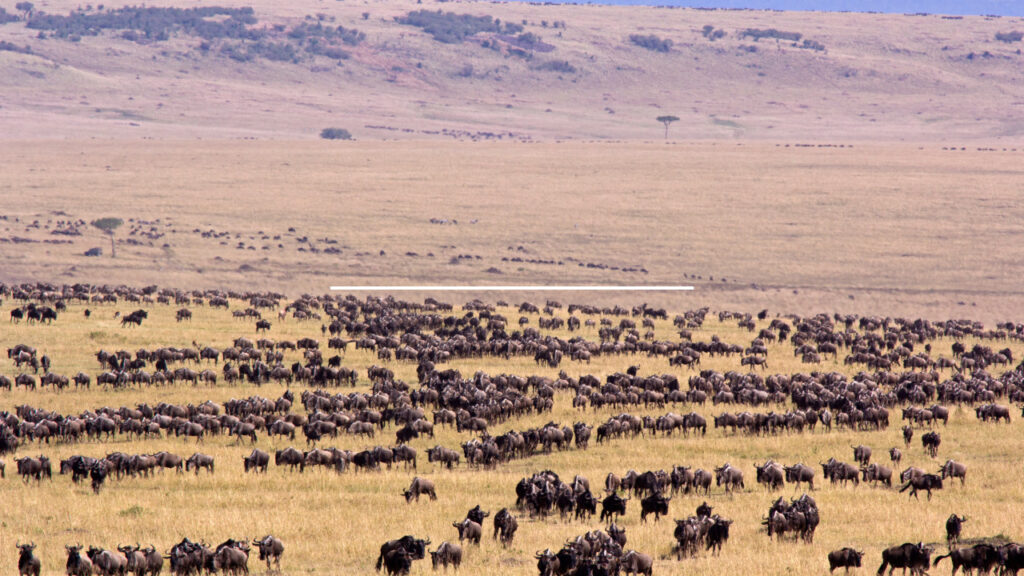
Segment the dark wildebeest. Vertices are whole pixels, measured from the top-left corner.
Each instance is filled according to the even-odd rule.
[[[300,472],[304,470],[304,463],[305,461],[303,453],[294,448],[290,447],[283,450],[278,450],[275,454],[275,466],[282,466],[287,465],[293,470],[299,466]]]
[[[409,568],[414,560],[422,560],[426,555],[427,546],[430,546],[430,540],[425,540],[407,535],[395,540],[389,540],[381,545],[381,552],[379,557],[377,557],[377,571],[380,572],[386,559],[392,554],[399,552],[403,552],[408,562],[406,566],[406,572],[409,572]],[[392,570],[392,566],[389,562],[388,567],[388,572],[392,574],[399,573]]]
[[[859,445],[854,448],[854,460],[862,466],[867,466],[870,462],[872,451],[870,447]]]
[[[857,551],[850,547],[846,547],[841,549],[833,551],[828,554],[828,559],[831,573],[838,567],[844,567],[844,573],[848,573],[850,567],[861,567],[861,561],[864,553],[861,551]]]
[[[518,527],[518,522],[515,516],[510,513],[507,508],[502,508],[495,516],[493,520],[494,526],[493,539],[499,539],[504,546],[508,546],[511,542]]]
[[[724,484],[726,492],[730,492],[737,487],[745,489],[743,475],[742,471],[727,463],[720,467],[715,469],[716,482],[716,486],[720,486]]]
[[[468,511],[466,518],[478,524],[482,525],[486,517],[489,516],[489,512],[483,511],[479,505],[477,505]]]
[[[214,457],[200,453],[195,453],[186,460],[185,468],[187,472],[195,468],[195,474],[198,476],[200,468],[206,468],[208,472],[212,474],[214,471]]]
[[[247,472],[251,471],[267,473],[269,462],[269,454],[259,449],[253,449],[249,456],[243,458],[244,467],[244,471]]]
[[[482,527],[480,523],[474,521],[469,518],[467,518],[462,521],[453,523],[453,526],[457,528],[460,542],[464,540],[468,540],[474,544],[479,545],[482,533]]]
[[[81,555],[82,545],[71,546],[65,545],[68,555],[66,566],[66,572],[67,576],[92,576],[93,572],[92,562],[88,557]]]
[[[906,446],[909,446],[912,440],[913,434],[913,428],[909,425],[905,425],[902,429],[903,436]]]
[[[600,517],[600,521],[604,523],[606,519],[612,520],[617,516],[626,514],[626,504],[630,498],[623,498],[616,493],[612,493],[602,500],[602,511]]]
[[[942,478],[934,474],[926,474],[910,478],[899,491],[901,493],[910,489],[910,494],[918,500],[918,491],[923,490],[927,491],[928,500],[930,500],[932,495],[932,490],[939,490],[943,488]]]
[[[421,494],[428,494],[431,500],[437,500],[434,482],[428,479],[418,477],[414,477],[408,489],[402,493],[409,504],[414,498],[417,502]]]
[[[544,552],[537,552],[534,557],[538,560],[537,567],[540,576],[554,576],[561,573],[561,569],[560,560],[557,555],[551,552],[550,549],[545,549]]]
[[[145,554],[141,551],[141,546],[137,544],[136,546],[118,546],[117,550],[121,552],[125,557],[126,561],[125,568],[125,572],[130,572],[134,573],[138,576],[143,576],[146,572],[147,566]]]
[[[435,571],[441,565],[446,570],[450,564],[457,570],[461,564],[462,558],[462,549],[459,545],[450,543],[446,541],[440,545],[436,551],[431,551],[432,566]]]
[[[922,445],[931,457],[936,457],[939,446],[941,443],[941,437],[938,432],[932,431],[922,435]]]
[[[765,484],[769,490],[780,489],[784,484],[785,472],[782,466],[770,460],[763,465],[755,465],[756,473],[756,481],[761,484]]]
[[[965,485],[966,471],[966,465],[962,464],[951,459],[945,462],[940,469],[941,476],[943,479],[948,478],[959,478],[961,482],[961,486]]]
[[[641,519],[642,523],[646,523],[646,516],[652,512],[655,516],[655,522],[659,520],[661,515],[668,515],[669,511],[669,503],[671,499],[657,493],[644,498],[641,502]]]
[[[123,575],[126,571],[127,559],[122,553],[106,550],[94,547],[90,547],[87,551],[88,556],[92,562],[94,567],[94,571],[103,576]]]
[[[39,576],[41,568],[41,563],[39,558],[34,555],[35,544],[33,543],[22,545],[19,541],[16,545],[20,552],[18,562],[19,576]]]
[[[941,560],[948,557],[952,563],[952,576],[956,575],[957,570],[962,567],[965,573],[970,573],[977,568],[981,574],[988,574],[995,565],[1000,562],[1001,558],[1000,550],[991,544],[981,543],[968,548],[960,548],[952,550],[947,554],[938,556],[934,559],[933,566],[937,566]]]
[[[901,461],[902,457],[902,453],[897,447],[892,447],[889,451],[890,458],[894,465],[899,465]]]
[[[733,521],[722,518],[716,515],[712,519],[712,524],[708,527],[706,537],[706,548],[712,551],[712,556],[720,553],[722,547],[729,537],[729,529]]]
[[[634,550],[629,550],[619,559],[619,566],[627,575],[632,574],[636,574],[648,576],[652,575],[653,558],[646,554],[640,553]]]
[[[930,558],[933,548],[924,546],[921,542],[915,544],[907,543],[889,548],[882,552],[882,562],[877,572],[878,576],[883,574],[887,565],[889,568],[889,576],[891,576],[895,568],[911,569],[911,575],[926,574],[930,563]]]
[[[876,485],[879,481],[891,487],[892,483],[892,471],[890,468],[874,463],[868,466],[860,468],[865,482],[871,482]]]
[[[945,524],[947,542],[950,547],[954,544],[959,542],[962,531],[962,524],[967,521],[966,516],[957,516],[955,513],[950,515]]]
[[[786,476],[786,481],[796,484],[798,488],[800,483],[807,483],[810,490],[814,489],[813,485],[814,481],[814,469],[801,463],[796,464],[796,465],[784,468]]]
[[[259,560],[266,560],[268,573],[271,568],[271,560],[275,563],[278,573],[281,570],[280,561],[284,551],[284,547],[282,541],[272,535],[268,535],[261,539],[254,539],[253,544],[257,546],[259,550]]]

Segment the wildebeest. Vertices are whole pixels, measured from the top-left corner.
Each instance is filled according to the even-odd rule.
[[[243,457],[244,471],[248,472],[251,470],[257,472],[267,472],[269,461],[269,454],[259,449],[253,449],[249,456]]]
[[[952,565],[952,576],[956,576],[957,569],[962,568],[967,575],[976,569],[982,574],[988,574],[996,564],[1000,562],[1001,558],[1000,550],[991,544],[985,543],[980,543],[970,547],[954,549],[947,554],[938,556],[934,559],[933,566],[937,566],[942,559],[950,558]]]
[[[907,543],[889,548],[882,552],[882,562],[877,572],[878,576],[883,574],[887,565],[889,569],[889,576],[891,576],[895,568],[910,569],[912,575],[919,574],[926,574],[930,563],[930,558],[933,548],[924,546],[921,542],[915,544]]]
[[[399,539],[388,541],[381,545],[380,554],[376,562],[375,569],[379,572],[384,565],[386,557],[399,552],[403,553],[409,562],[405,567],[406,573],[412,561],[425,558],[426,548],[430,544],[430,540],[418,539],[410,535],[406,535]],[[392,570],[392,565],[388,564],[388,572],[394,574],[401,573],[396,571]],[[401,562],[396,562],[396,566],[402,564]]]
[[[922,435],[922,444],[927,453],[932,457],[936,457],[939,446],[941,443],[941,437],[938,432],[932,431]]]
[[[50,461],[47,457],[40,455],[39,458],[26,457],[16,459],[17,469],[18,473],[26,483],[33,478],[40,482],[43,476],[52,479],[52,469]]]
[[[768,489],[772,490],[780,488],[784,485],[785,472],[782,466],[770,460],[763,465],[755,465],[756,473],[756,481],[761,484],[765,484]]]
[[[425,494],[429,495],[431,500],[437,500],[434,482],[428,479],[422,478],[417,476],[413,478],[409,488],[403,492],[406,502],[410,502],[414,499],[418,502],[420,495]]]
[[[911,426],[907,425],[902,427],[902,432],[906,447],[909,446],[912,440],[913,436],[913,429]]]
[[[304,470],[304,465],[305,461],[303,453],[292,447],[281,450],[275,452],[275,466],[289,466],[293,470],[299,466],[300,472]]]
[[[950,515],[945,524],[947,544],[951,547],[954,544],[959,542],[962,531],[962,526],[967,520],[966,516],[957,516],[955,513]]]
[[[201,468],[206,468],[208,472],[212,474],[214,471],[214,457],[200,453],[195,453],[187,459],[185,466],[186,471],[195,470],[195,474],[198,475]]]
[[[810,490],[814,490],[814,469],[801,463],[799,463],[793,466],[785,467],[786,481],[794,483],[798,488],[800,483],[807,483]]]
[[[445,541],[440,545],[436,551],[430,551],[433,570],[436,570],[440,564],[446,571],[450,564],[457,570],[461,564],[462,558],[462,548],[458,545]]]
[[[901,493],[909,489],[911,495],[918,499],[918,491],[923,490],[927,491],[928,500],[930,500],[932,495],[932,490],[939,490],[943,488],[942,478],[935,474],[925,474],[913,477],[906,481],[899,491]]]
[[[623,498],[616,493],[611,493],[602,502],[602,510],[599,521],[603,522],[607,519],[612,520],[619,515],[624,515],[626,512],[626,506],[629,498]]]
[[[726,463],[721,467],[715,468],[716,486],[720,486],[724,484],[726,492],[730,492],[737,487],[745,489],[743,475],[742,471]]]
[[[965,485],[966,471],[966,465],[949,459],[940,467],[941,478],[959,478],[961,482],[961,486]]]
[[[209,572],[223,571],[229,574],[236,574],[241,573],[248,574],[247,562],[250,549],[246,541],[239,541],[231,539],[218,546],[213,555],[212,560],[212,568]]]
[[[650,513],[654,513],[656,522],[659,520],[661,515],[668,515],[669,511],[669,503],[672,499],[657,493],[644,498],[641,502],[641,519],[642,523],[646,523],[646,516]]]
[[[41,563],[39,558],[35,556],[33,552],[36,546],[32,543],[23,545],[17,542],[16,547],[20,552],[18,562],[19,576],[39,576],[41,568]]]
[[[899,465],[902,458],[902,453],[897,447],[892,447],[889,451],[890,458],[894,465]]]
[[[92,576],[93,572],[93,566],[91,561],[88,557],[81,554],[83,547],[81,544],[75,546],[65,545],[68,556],[66,564],[66,572],[67,576]]]
[[[841,549],[833,551],[828,554],[829,568],[831,574],[836,567],[844,567],[844,573],[848,573],[850,567],[861,567],[861,561],[864,553],[861,551],[857,551],[850,547],[846,547]]]
[[[507,546],[511,543],[515,533],[518,528],[518,522],[515,516],[510,513],[507,508],[502,508],[495,516],[493,520],[494,526],[494,531],[493,538],[499,538],[503,546]]]
[[[867,466],[870,462],[872,451],[870,447],[859,445],[854,448],[854,460],[862,466]]]
[[[638,552],[634,550],[629,550],[623,554],[619,561],[620,568],[627,574],[639,574],[647,576],[652,576],[653,558],[649,555]]]
[[[871,482],[874,484],[881,482],[891,487],[892,483],[892,471],[890,468],[874,463],[868,466],[860,468],[865,482]]]
[[[253,543],[259,550],[259,559],[266,561],[268,572],[271,568],[271,560],[275,563],[278,573],[281,570],[280,563],[284,550],[284,546],[281,540],[271,535],[267,535],[261,539],[254,539]]]
[[[110,551],[95,547],[91,547],[87,550],[87,554],[91,561],[94,567],[94,571],[102,576],[109,576],[122,575],[126,572],[127,560],[123,553]]]
[[[457,528],[460,542],[464,540],[468,540],[474,544],[479,545],[482,533],[482,528],[481,524],[469,518],[465,518],[460,522],[454,522],[452,525]]]

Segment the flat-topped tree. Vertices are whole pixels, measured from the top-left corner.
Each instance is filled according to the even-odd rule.
[[[664,115],[656,118],[656,120],[664,124],[665,128],[665,138],[667,141],[669,125],[673,122],[680,120],[678,117],[671,115]]]
[[[112,217],[108,217],[95,220],[91,222],[91,225],[100,230],[109,236],[111,241],[111,254],[112,258],[116,257],[114,235],[114,231],[123,224],[123,219]]]

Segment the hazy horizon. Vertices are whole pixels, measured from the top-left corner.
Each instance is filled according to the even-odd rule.
[[[578,4],[642,5],[647,6],[672,6],[698,8],[780,10],[793,11],[860,12],[906,13],[913,14],[918,13],[964,15],[1024,16],[1024,2],[1013,0],[978,0],[967,2],[960,0],[552,0],[557,3]]]

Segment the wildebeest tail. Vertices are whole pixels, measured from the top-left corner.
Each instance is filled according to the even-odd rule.
[[[383,554],[380,554],[376,562],[375,568],[378,572],[381,570],[383,561]]]
[[[898,493],[902,493],[906,491],[911,485],[911,481],[907,481],[901,488]]]
[[[939,561],[945,558],[947,558],[951,557],[951,553],[943,555],[941,555],[936,557],[933,562],[933,567],[938,565]]]

